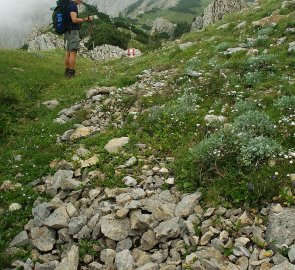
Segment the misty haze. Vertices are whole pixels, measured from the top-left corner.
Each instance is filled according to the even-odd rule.
[[[51,22],[51,17],[52,11],[50,11],[50,7],[55,6],[55,0],[0,0],[1,12],[0,37],[0,47],[5,48],[20,47],[23,43],[25,37],[32,29],[36,25],[42,25],[47,24]]]

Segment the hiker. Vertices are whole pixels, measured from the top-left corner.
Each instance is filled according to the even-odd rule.
[[[93,16],[89,16],[86,18],[79,18],[78,15],[78,9],[77,5],[81,4],[83,0],[73,0],[70,4],[68,14],[67,12],[68,20],[70,23],[70,30],[66,31],[64,35],[65,43],[66,54],[65,61],[66,70],[65,71],[65,76],[69,78],[71,78],[75,76],[75,64],[77,53],[79,49],[80,38],[79,37],[80,24],[84,22],[89,22],[93,20]]]

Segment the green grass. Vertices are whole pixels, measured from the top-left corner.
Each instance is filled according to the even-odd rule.
[[[290,192],[295,192],[287,174],[293,173],[294,164],[290,163],[291,159],[280,155],[272,161],[270,167],[268,158],[262,159],[258,163],[245,166],[238,163],[235,154],[229,153],[227,161],[219,160],[214,169],[214,173],[200,175],[201,167],[191,155],[190,149],[198,149],[199,145],[222,129],[222,124],[205,124],[204,116],[208,114],[224,115],[231,124],[249,107],[267,115],[276,126],[271,138],[282,145],[285,154],[294,148],[294,113],[288,109],[294,98],[294,71],[295,56],[287,53],[288,45],[294,38],[287,34],[287,41],[281,46],[269,46],[282,36],[284,31],[292,22],[292,18],[286,18],[270,31],[252,28],[251,22],[268,15],[280,6],[280,0],[263,0],[261,9],[254,12],[225,16],[224,20],[197,33],[189,33],[182,37],[182,42],[193,41],[197,44],[182,52],[173,42],[167,42],[162,48],[146,54],[139,58],[119,60],[95,64],[87,60],[79,58],[77,62],[78,76],[72,80],[66,80],[63,76],[63,52],[31,53],[20,51],[0,51],[0,129],[1,133],[0,150],[0,184],[6,180],[20,183],[24,186],[13,191],[2,192],[0,196],[0,268],[8,267],[11,259],[4,252],[10,240],[22,229],[24,224],[30,219],[32,205],[38,195],[26,184],[52,172],[48,164],[54,159],[65,159],[70,157],[80,143],[99,156],[99,163],[90,169],[98,169],[107,176],[107,181],[93,180],[92,186],[100,185],[106,187],[121,186],[121,177],[115,174],[115,167],[124,163],[131,155],[148,157],[153,154],[157,157],[176,156],[176,163],[169,167],[175,174],[180,190],[193,191],[201,186],[205,194],[204,202],[206,206],[213,205],[249,204],[259,206],[266,201],[271,201],[273,196],[281,195],[282,203],[293,204]],[[126,117],[126,123],[120,130],[110,126],[105,132],[80,140],[76,143],[56,144],[56,137],[72,127],[75,122],[80,123],[85,113],[81,112],[72,122],[64,125],[56,125],[53,121],[61,109],[68,107],[85,98],[85,91],[94,86],[112,86],[123,87],[134,83],[138,74],[149,68],[159,71],[169,69],[175,69],[175,74],[164,91],[149,97],[143,97],[139,94],[129,97],[123,98],[121,106],[130,107],[136,99],[147,111],[135,120],[131,117]],[[250,37],[257,38],[260,31],[268,34],[268,41],[255,43],[254,48],[259,49],[260,58],[251,58],[244,51],[228,57],[221,53],[228,47],[236,47]],[[103,147],[109,139],[120,136],[129,136],[131,140],[123,153],[116,156],[107,154]],[[56,109],[49,111],[39,104],[50,99],[58,99],[61,103]],[[189,78],[183,74],[187,68],[202,72],[203,76],[199,79]],[[16,213],[7,212],[7,207],[14,202],[19,203],[24,207]],[[242,20],[248,21],[243,31],[233,28]],[[145,143],[148,147],[145,151],[139,152],[136,143]],[[217,30],[218,26],[225,23],[232,23],[228,29]],[[134,169],[135,176],[140,173],[140,162]],[[22,161],[14,161],[14,155],[22,155]],[[24,250],[20,256],[28,256],[29,250]],[[272,57],[264,56],[265,48]],[[89,247],[85,242],[85,253]],[[209,153],[204,151],[204,158]]]

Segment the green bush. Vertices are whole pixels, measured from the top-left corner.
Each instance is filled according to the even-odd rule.
[[[251,134],[251,136],[272,135],[275,133],[274,125],[270,118],[266,115],[258,111],[248,111],[243,114],[237,117],[234,122],[233,127],[234,131],[238,134],[239,133]]]
[[[215,47],[218,52],[222,52],[226,50],[230,47],[230,44],[227,42],[223,42],[219,44]]]
[[[239,115],[243,114],[248,111],[252,111],[256,110],[257,106],[255,102],[251,100],[242,100],[235,103],[234,108],[237,112]]]
[[[272,54],[262,54],[264,55],[255,56],[248,59],[245,64],[245,69],[248,70],[253,71],[253,69],[256,70],[260,70],[271,71],[275,70],[275,65],[277,58],[278,57]]]
[[[294,111],[295,105],[295,96],[285,96],[276,101],[274,105],[279,109],[285,111]]]
[[[243,141],[244,145],[242,145],[240,149],[240,153],[238,159],[241,163],[241,164],[245,166],[249,166],[253,164],[257,165],[267,159],[277,155],[281,152],[282,152],[282,146],[274,140],[270,138],[269,138],[261,136],[257,137],[251,138],[247,141]]]
[[[102,24],[100,25],[96,25],[93,30],[90,36],[89,40],[85,45],[88,49],[92,49],[93,45],[93,41],[95,47],[100,45],[107,44],[120,47],[120,48],[127,49],[128,45],[129,40],[130,41],[131,37],[130,35],[122,32],[117,29],[114,25],[106,24]]]
[[[191,24],[190,24],[187,22],[184,21],[182,22],[177,23],[177,25],[174,31],[174,36],[175,38],[179,38],[185,33],[186,33],[190,32],[191,28]]]

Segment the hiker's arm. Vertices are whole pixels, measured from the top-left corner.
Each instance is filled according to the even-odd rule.
[[[70,15],[73,23],[76,24],[82,23],[87,21],[91,21],[94,19],[92,18],[94,17],[90,16],[86,18],[79,18],[77,17],[77,13],[75,12],[70,12]]]

